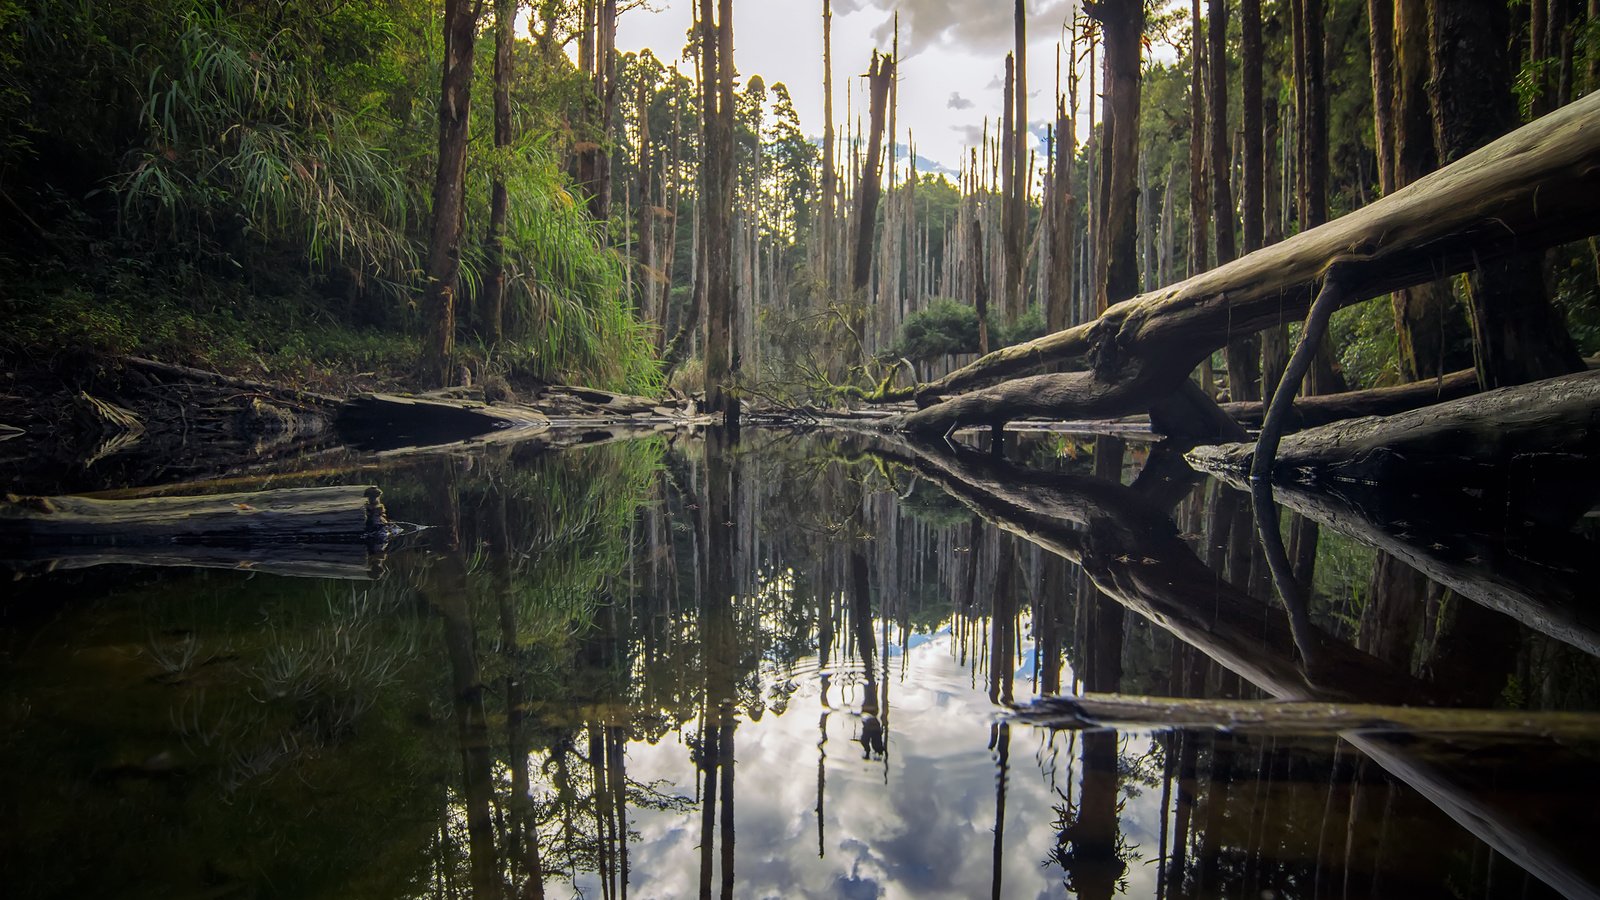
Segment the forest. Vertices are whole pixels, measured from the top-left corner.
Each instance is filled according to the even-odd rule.
[[[893,399],[986,353],[1086,324],[1123,299],[1177,284],[1361,210],[1593,90],[1600,63],[1594,5],[1563,0],[1458,4],[1412,0],[1062,4],[1055,84],[1029,92],[1025,3],[1017,2],[1016,48],[1005,60],[1007,102],[955,172],[918,172],[915,136],[896,124],[898,35],[869,61],[832,59],[829,2],[820,3],[826,121],[801,123],[785,86],[733,68],[734,4],[700,2],[680,54],[616,51],[617,17],[649,14],[640,2],[221,3],[160,0],[134,5],[6,0],[0,102],[11,125],[0,154],[5,318],[0,351],[39,385],[76,384],[132,355],[297,385],[577,384],[644,394],[704,394],[706,408],[820,409],[863,398]],[[1553,234],[1466,242],[1467,263],[1400,246],[1424,277],[1362,287],[1341,302],[1309,373],[1308,394],[1379,388],[1472,372],[1483,389],[1576,372],[1600,347],[1600,250],[1581,214]],[[1203,392],[1226,403],[1271,398],[1303,316],[1281,307],[1184,349]],[[1570,189],[1552,190],[1580,212],[1593,197],[1592,160],[1575,147]],[[861,110],[833,103],[862,66]],[[1280,294],[1307,288],[1285,275]]]

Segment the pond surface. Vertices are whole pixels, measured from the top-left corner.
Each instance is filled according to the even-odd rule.
[[[1114,897],[1536,897],[1596,895],[1600,717],[1552,715],[1600,709],[1592,572],[1596,555],[1592,491],[1546,514],[1428,507],[1415,497],[1344,498],[1343,533],[1283,510],[1288,554],[1311,593],[1308,626],[1292,628],[1259,547],[1248,495],[1188,472],[1177,455],[1142,443],[1053,436],[1019,442],[1004,457],[855,438],[747,431],[742,440],[630,440],[547,453],[529,444],[434,455],[322,456],[213,489],[377,483],[393,517],[431,527],[374,557],[358,546],[324,551],[310,567],[206,557],[208,568],[136,566],[74,552],[11,564],[0,614],[0,847],[7,897]],[[1007,719],[1007,704],[1078,692],[1238,701],[1317,700],[1528,710],[1526,725],[1488,735],[1381,729],[1167,727],[1156,721],[1059,732]]]

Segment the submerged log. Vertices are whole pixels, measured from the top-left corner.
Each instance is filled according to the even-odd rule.
[[[1284,437],[1275,457],[1272,476],[1281,483],[1289,478],[1308,483],[1363,482],[1410,486],[1440,484],[1448,490],[1505,492],[1521,470],[1566,462],[1578,472],[1592,465],[1600,450],[1600,371],[1593,370],[1473,396],[1388,417],[1372,417],[1335,423]],[[1255,445],[1246,442],[1197,447],[1186,457],[1200,469],[1215,473],[1245,473],[1254,465]]]
[[[370,486],[337,486],[195,496],[108,500],[76,496],[46,497],[6,496],[0,504],[0,542],[27,545],[97,544],[122,546],[171,544],[262,544],[292,542],[351,543],[382,543],[403,530],[388,521],[378,488]]]
[[[1323,277],[1336,268],[1345,289],[1339,305],[1348,305],[1398,289],[1471,269],[1483,261],[1586,237],[1596,230],[1593,210],[1600,204],[1600,94],[1593,93],[1355,212],[1172,286],[1120,303],[1092,322],[994,352],[929,384],[884,394],[884,401],[916,397],[923,406],[956,392],[1076,359],[1091,358],[1097,378],[1114,384],[1128,381],[1127,370],[1160,377],[1144,394],[1128,393],[1124,414],[1137,412],[1159,397],[1163,386],[1174,387],[1202,358],[1235,338],[1302,317]],[[1081,416],[1077,406],[1055,410],[1059,417]]]
[[[494,405],[463,399],[440,399],[380,394],[367,394],[349,399],[340,407],[336,423],[339,433],[346,441],[362,450],[379,451],[403,447],[453,443],[473,438],[516,439],[541,431],[549,426],[549,419],[542,413],[515,405]]]
[[[1373,735],[1465,735],[1600,741],[1600,714],[1490,709],[1461,709],[1311,702],[1247,701],[1088,694],[1079,696],[1044,697],[1011,710],[1011,718],[1047,728],[1077,730],[1108,729],[1200,729],[1259,734],[1298,735],[1368,734]]]

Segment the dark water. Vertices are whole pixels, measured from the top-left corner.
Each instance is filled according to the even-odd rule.
[[[449,455],[305,460],[263,485],[381,484],[392,516],[433,527],[376,559],[357,546],[316,557],[324,578],[287,576],[281,560],[238,568],[83,566],[83,557],[17,564],[0,611],[0,854],[8,897],[1278,897],[1592,897],[1600,880],[1596,717],[1530,718],[1527,735],[1170,729],[1151,722],[1118,730],[1054,731],[1004,719],[1005,704],[1074,691],[1238,700],[1337,700],[1577,713],[1600,708],[1592,497],[1513,514],[1500,497],[1455,509],[1401,494],[1343,499],[1343,533],[1285,513],[1289,555],[1312,588],[1310,631],[1294,632],[1274,591],[1245,493],[1188,474],[1178,458],[1147,446],[1052,437],[1013,448],[1009,458],[756,431],[740,442],[634,440],[545,454],[525,445]]]

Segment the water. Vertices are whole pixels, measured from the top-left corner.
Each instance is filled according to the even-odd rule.
[[[17,562],[0,611],[0,851],[9,897],[1307,897],[1532,897],[1595,894],[1597,715],[1512,735],[1135,727],[1058,732],[1006,719],[1005,704],[1074,691],[1229,700],[1329,699],[1583,713],[1600,703],[1600,667],[1588,653],[1594,617],[1574,603],[1588,591],[1595,518],[1527,521],[1498,512],[1487,526],[1456,509],[1443,524],[1411,502],[1407,520],[1367,534],[1453,584],[1454,592],[1352,538],[1284,516],[1291,557],[1314,565],[1313,640],[1292,632],[1257,543],[1247,495],[1199,478],[1149,446],[1055,437],[1025,441],[1005,461],[856,439],[748,432],[736,448],[719,439],[617,442],[552,453],[527,445],[441,455],[319,456],[217,489],[378,483],[393,516],[432,527],[374,559],[355,546],[316,557],[326,578],[288,576],[282,560],[225,568],[83,566],[84,557]]]

